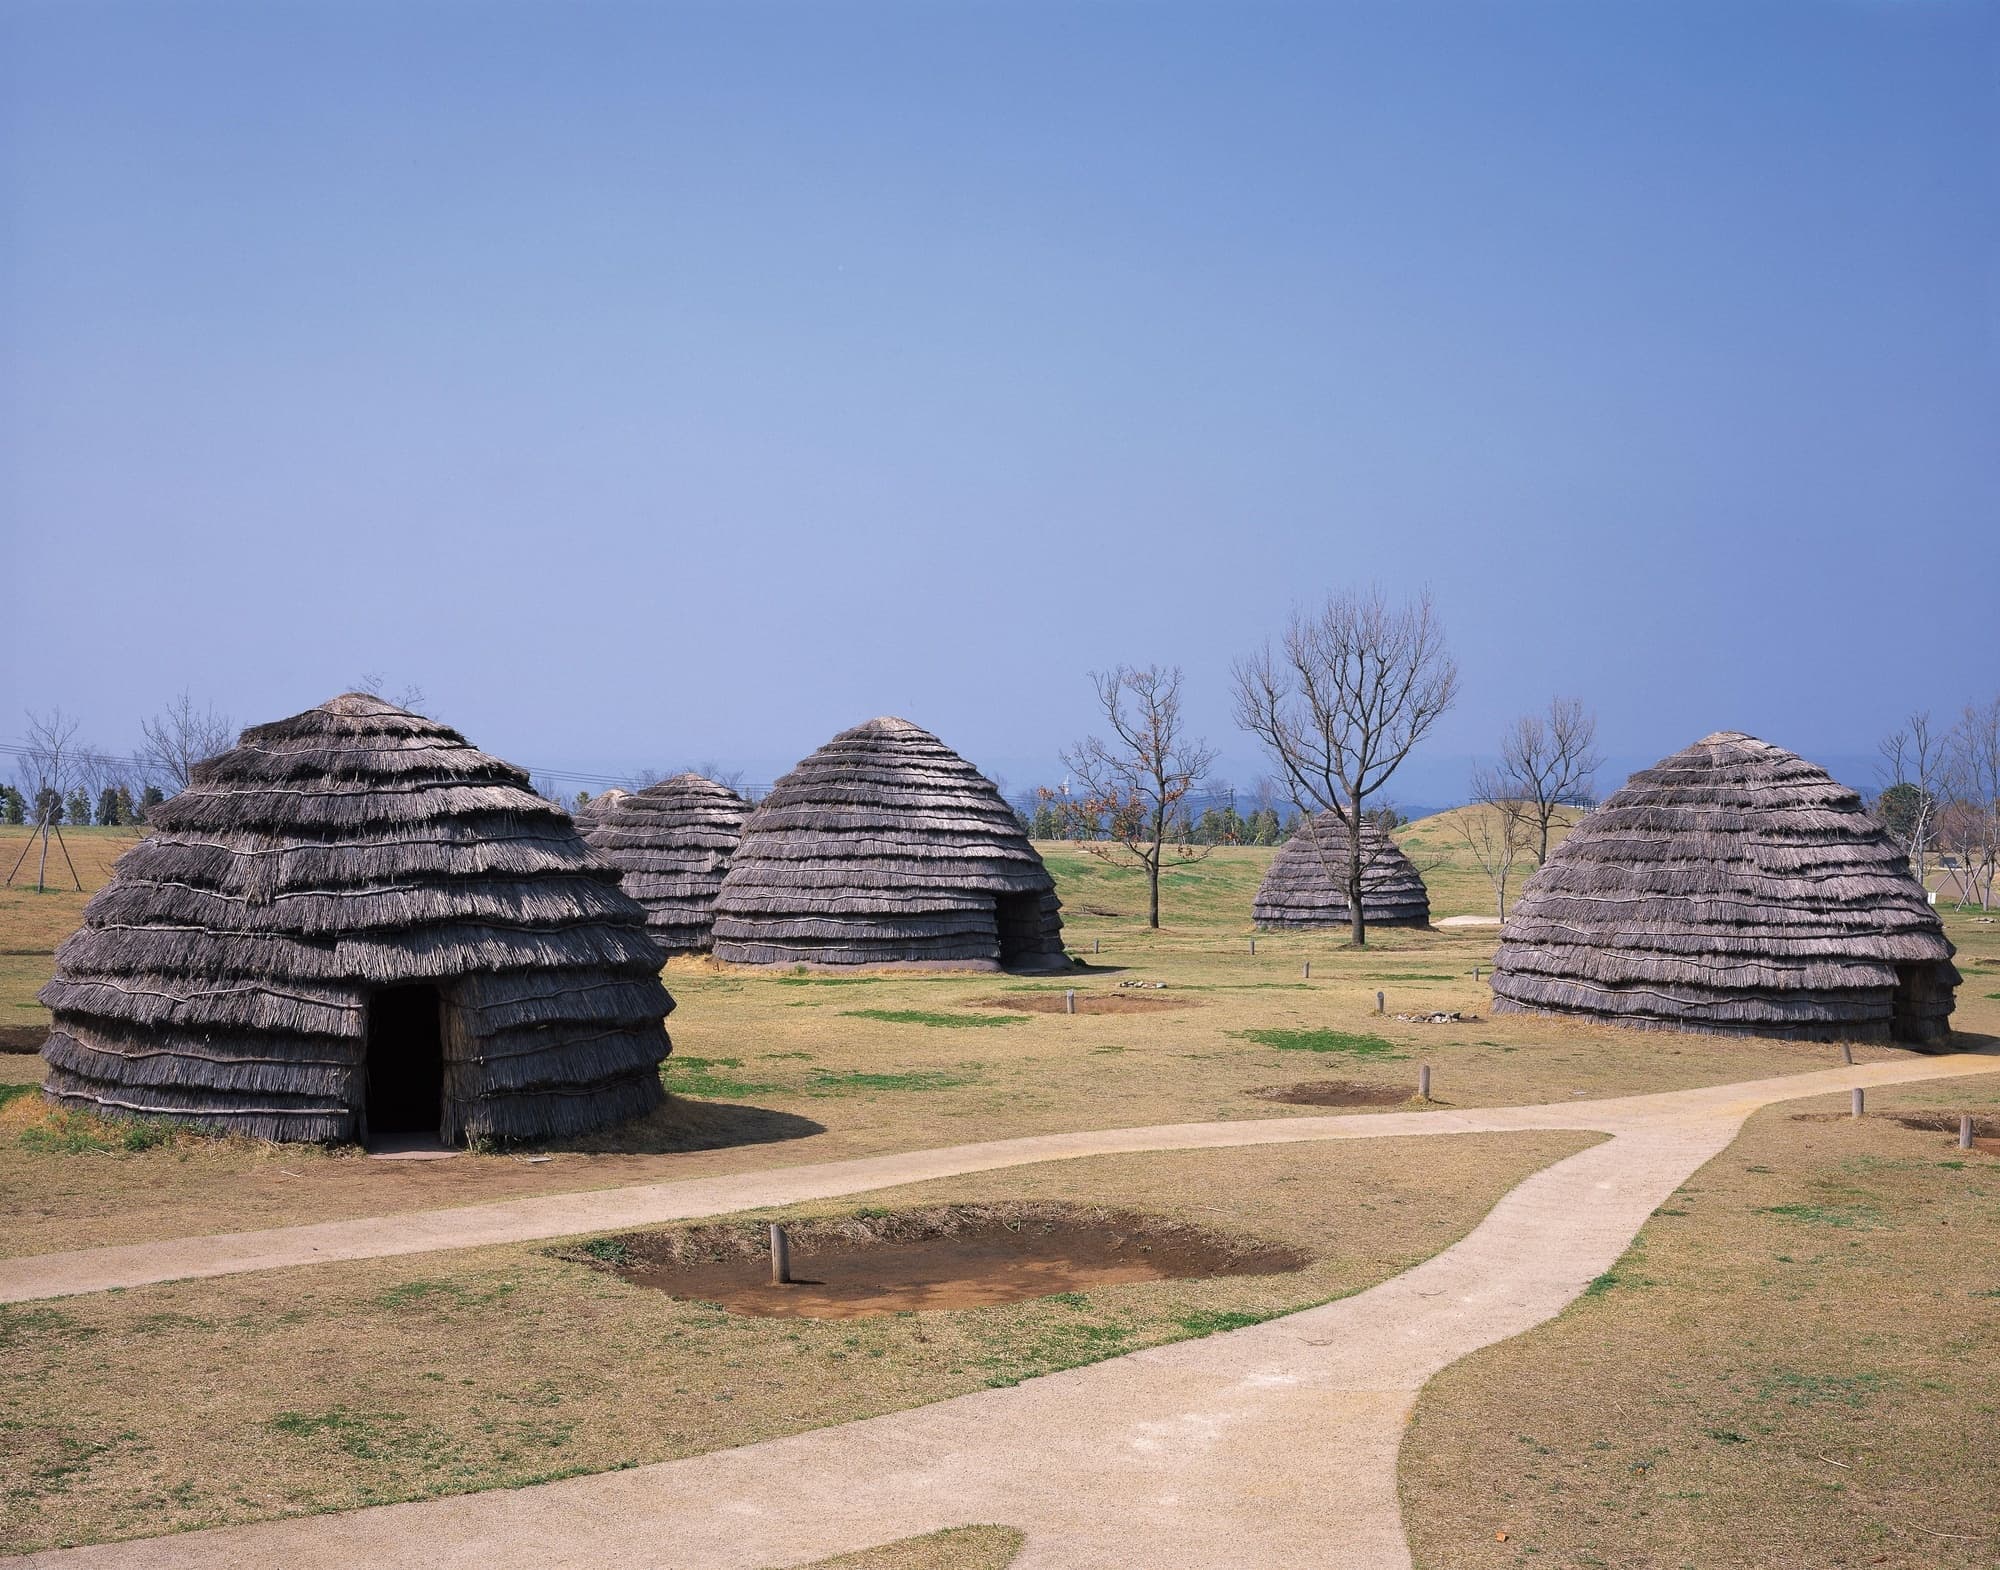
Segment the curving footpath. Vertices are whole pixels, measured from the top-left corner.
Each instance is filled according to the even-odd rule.
[[[1961,1055],[1589,1103],[1138,1129],[1024,1139],[746,1176],[7,1262],[0,1284],[15,1299],[110,1285],[533,1238],[777,1204],[958,1173],[1074,1156],[1329,1139],[1548,1129],[1600,1130],[1614,1137],[1523,1180],[1457,1245],[1361,1295],[1271,1322],[907,1411],[718,1453],[545,1485],[30,1556],[8,1564],[63,1570],[256,1570],[288,1563],[357,1570],[418,1563],[444,1570],[529,1570],[610,1565],[658,1570],[771,1570],[956,1525],[993,1521],[1027,1534],[1015,1570],[1116,1570],[1153,1565],[1192,1570],[1263,1570],[1288,1564],[1407,1570],[1395,1481],[1399,1438],[1423,1383],[1457,1358],[1550,1319],[1617,1260],[1648,1216],[1766,1104],[1850,1089],[2000,1071],[2000,1057]]]

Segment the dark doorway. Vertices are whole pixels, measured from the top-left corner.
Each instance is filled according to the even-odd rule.
[[[1029,958],[1041,956],[1043,944],[1043,900],[1039,893],[1001,895],[996,900],[996,920],[1000,964],[1010,966]]]
[[[441,1125],[443,1067],[441,999],[436,986],[418,985],[383,988],[370,998],[367,1028],[367,1077],[366,1130],[371,1139],[383,1134],[426,1132],[437,1136]]]

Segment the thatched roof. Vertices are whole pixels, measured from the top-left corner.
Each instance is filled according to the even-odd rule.
[[[1349,850],[1348,828],[1340,814],[1328,810],[1302,823],[1273,859],[1252,905],[1255,923],[1268,927],[1346,926],[1350,919],[1346,887]],[[1361,839],[1363,856],[1363,917],[1369,926],[1428,926],[1429,920],[1428,892],[1419,873],[1394,840],[1373,822],[1364,822]]]
[[[572,819],[579,831],[587,836],[601,821],[605,813],[627,798],[631,793],[619,787],[611,787],[569,810]]]
[[[1899,853],[1850,790],[1790,752],[1740,733],[1722,731],[1639,773],[1580,824],[1530,879],[1503,929],[1492,979],[1497,1009],[1575,1013],[1643,1026],[1826,1039],[1890,1040],[1927,1044],[1945,1040],[1957,974],[1940,921]]]
[[[879,718],[840,734],[784,777],[751,815],[716,900],[714,956],[738,964],[937,965],[961,968],[1050,968],[1064,964],[1059,904],[1050,875],[994,785],[935,736],[904,719]]]
[[[151,813],[151,834],[119,860],[110,883],[88,903],[83,928],[62,945],[42,999],[53,1012],[47,1094],[96,1111],[169,1117],[269,1138],[324,1141],[356,1136],[368,1105],[371,1051],[378,1076],[400,1071],[386,1027],[369,1043],[370,998],[386,988],[432,984],[442,1006],[428,1014],[433,1074],[442,1030],[442,1136],[564,1134],[645,1112],[661,1099],[657,1066],[670,1049],[661,1021],[673,1004],[659,982],[660,953],[613,869],[589,852],[566,815],[534,794],[524,772],[472,748],[459,733],[364,694],[348,694],[285,720],[245,730],[235,748],[197,766],[187,789]]]
[[[590,846],[620,871],[625,892],[645,907],[648,929],[669,954],[708,950],[715,897],[738,841],[749,805],[728,788],[695,773],[681,773],[635,793],[621,793],[597,815],[585,839]]]

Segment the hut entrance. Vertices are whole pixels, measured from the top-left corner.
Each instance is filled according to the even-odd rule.
[[[1042,896],[1038,893],[999,895],[996,900],[996,921],[1000,963],[1004,967],[1041,952],[1042,920]]]
[[[366,1042],[366,1130],[371,1139],[383,1134],[426,1132],[437,1136],[442,1122],[443,1057],[441,996],[436,986],[416,985],[382,988],[369,999]]]

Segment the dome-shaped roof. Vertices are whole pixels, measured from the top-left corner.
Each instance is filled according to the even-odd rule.
[[[1852,792],[1811,763],[1764,741],[1733,731],[1712,734],[1639,774],[1582,820],[1529,881],[1503,928],[1492,980],[1497,1008],[1576,1013],[1637,1025],[1829,1039],[1940,1041],[1946,1036],[1957,975],[1940,921],[1904,860]]]
[[[1277,852],[1258,891],[1252,910],[1257,925],[1271,927],[1314,927],[1346,925],[1350,919],[1346,884],[1350,840],[1342,814],[1327,810],[1302,823]],[[1392,838],[1375,823],[1364,821],[1361,838],[1363,857],[1363,916],[1367,925],[1427,926],[1429,922],[1428,892],[1417,869]]]
[[[620,871],[624,891],[645,907],[648,929],[669,954],[704,951],[709,947],[715,897],[739,839],[749,804],[726,786],[692,772],[678,774],[634,793],[623,793],[597,815],[585,838],[589,845]]]
[[[715,958],[740,963],[842,965],[929,964],[966,968],[1046,968],[1065,963],[1054,882],[995,786],[935,736],[906,720],[884,716],[841,733],[783,777],[750,816],[716,900],[713,934]]]
[[[566,815],[534,794],[524,772],[474,749],[459,733],[368,695],[349,693],[290,718],[244,731],[236,747],[195,767],[188,788],[149,814],[152,833],[124,855],[56,957],[55,976],[40,995],[53,1012],[47,1094],[93,1110],[174,1117],[273,1139],[338,1139],[387,1124],[392,1082],[400,1117],[413,1103],[443,1136],[561,1134],[620,1120],[659,1102],[658,1065],[669,1049],[661,1019],[673,1007],[658,978],[660,953],[612,869],[589,852]]]

